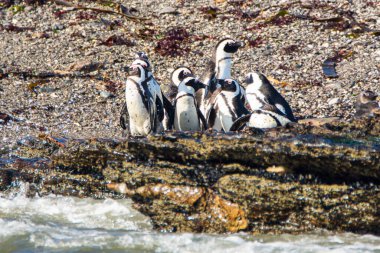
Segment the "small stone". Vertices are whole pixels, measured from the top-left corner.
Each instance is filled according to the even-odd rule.
[[[104,98],[110,98],[115,96],[111,93],[106,91],[101,91],[100,90],[99,95]]]
[[[322,46],[322,47],[327,48],[329,47],[329,43],[325,42],[327,43],[323,43]]]
[[[64,25],[60,24],[55,24],[52,26],[52,30],[63,30],[65,28]]]
[[[168,7],[165,7],[160,10],[159,10],[158,14],[159,12],[159,15],[168,14],[173,14],[175,15],[179,13],[175,8],[167,6]]]
[[[336,98],[338,97],[334,98],[333,98],[328,101],[328,105],[331,106],[336,104],[340,102],[340,98]]]

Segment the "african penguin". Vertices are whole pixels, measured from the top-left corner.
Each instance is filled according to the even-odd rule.
[[[231,75],[232,59],[233,54],[237,52],[240,47],[244,46],[244,43],[230,38],[224,38],[217,43],[214,50],[213,57],[209,62],[206,67],[205,73],[203,75],[201,79],[202,82],[207,85],[209,91],[211,95],[217,87],[217,80],[232,79]]]
[[[162,131],[162,127],[161,122],[164,116],[163,107],[161,102],[158,98],[154,96],[154,92],[156,92],[155,87],[149,87],[149,83],[147,77],[147,71],[142,65],[131,65],[129,68],[129,75],[127,79],[125,91],[126,101],[121,113],[120,121],[122,128],[126,129],[128,133],[134,136],[145,136],[152,133],[156,133]]]
[[[135,55],[135,59],[132,64],[133,65],[140,65],[144,67],[148,72],[152,72],[152,68],[148,57],[145,52],[137,52]]]
[[[292,122],[281,112],[276,108],[266,108],[266,106],[262,109],[254,110],[252,113],[245,115],[236,120],[232,125],[230,131],[238,131],[242,130],[246,127],[254,128],[265,129],[273,128],[287,125],[287,124]]]
[[[234,80],[230,79],[226,79],[221,82],[219,82],[220,86],[219,88],[215,90],[210,98],[206,111],[206,117],[208,126],[218,131],[222,130],[226,132],[230,131],[233,122],[244,115],[249,114],[249,111],[244,107],[244,103],[241,99],[241,86]]]
[[[170,130],[170,122],[172,122],[174,113],[174,108],[173,108],[171,103],[170,102],[163,93],[159,84],[154,77],[152,71],[152,66],[146,53],[142,52],[137,52],[135,56],[135,60],[133,61],[132,65],[140,65],[144,67],[147,73],[147,78],[149,83],[149,87],[151,87],[153,96],[160,100],[159,102],[163,105],[164,109],[164,117],[163,124],[164,130]]]
[[[247,75],[245,81],[246,85],[246,95],[247,99],[252,111],[256,110],[261,109],[267,104],[272,105],[285,115],[290,121],[296,122],[296,120],[291,109],[289,105],[286,101],[263,74],[256,72],[252,72]]]
[[[369,90],[361,92],[361,93],[358,97],[355,107],[356,110],[355,117],[357,117],[374,116],[374,114],[380,114],[380,102],[377,102],[376,100],[378,96],[377,94]]]
[[[178,85],[178,92],[174,104],[175,111],[174,120],[174,129],[180,131],[196,131],[203,130],[207,129],[206,121],[202,113],[197,106],[197,102],[195,98],[195,93],[200,89],[205,88],[205,85],[198,80],[192,75],[187,75]]]

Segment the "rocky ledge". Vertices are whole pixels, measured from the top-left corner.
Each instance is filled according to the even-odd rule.
[[[23,139],[14,147],[0,149],[0,190],[5,192],[24,181],[28,186],[28,196],[55,194],[95,198],[112,197],[116,198],[125,197],[132,198],[136,209],[150,217],[155,228],[162,231],[199,232],[213,232],[218,233],[244,231],[255,233],[301,233],[319,228],[337,231],[349,231],[357,233],[370,233],[380,235],[380,215],[379,211],[380,195],[380,117],[348,121],[334,121],[318,126],[307,124],[295,124],[287,127],[265,131],[251,131],[237,134],[197,133],[167,133],[146,138],[130,138],[123,140],[99,139],[68,139],[42,135],[37,138]]]

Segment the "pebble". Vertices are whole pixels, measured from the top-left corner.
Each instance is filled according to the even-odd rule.
[[[331,106],[336,104],[340,102],[340,98],[336,97],[334,98],[333,98],[328,101],[328,105]]]
[[[166,7],[165,7],[158,11],[159,15],[168,14],[178,14],[178,13],[177,9],[169,6],[168,6]]]
[[[111,93],[106,91],[100,91],[99,94],[101,97],[106,98],[111,98],[115,96]]]
[[[16,75],[1,79],[0,108],[9,108],[9,111],[28,108],[22,116],[33,122],[53,129],[57,127],[57,132],[79,137],[120,137],[121,131],[115,119],[119,116],[120,106],[125,102],[124,89],[125,73],[121,70],[122,66],[129,66],[135,51],[144,51],[148,53],[153,66],[155,76],[159,81],[165,93],[170,82],[170,72],[180,65],[188,65],[200,77],[216,43],[224,36],[237,37],[248,44],[234,55],[232,74],[238,80],[242,82],[246,73],[257,69],[268,75],[273,73],[276,79],[290,84],[282,91],[298,117],[319,117],[340,116],[346,118],[352,117],[357,94],[362,90],[370,89],[380,94],[379,76],[380,60],[379,37],[366,33],[351,41],[345,35],[353,31],[334,32],[334,29],[321,29],[324,24],[307,20],[301,20],[280,26],[270,25],[259,29],[247,30],[279,12],[280,7],[268,9],[259,18],[251,20],[237,17],[232,11],[241,7],[233,7],[227,0],[215,6],[221,10],[215,19],[210,19],[198,8],[214,5],[214,1],[205,0],[195,1],[172,1],[173,5],[159,1],[150,1],[145,6],[139,0],[130,0],[127,4],[138,9],[138,15],[151,18],[153,24],[128,21],[119,16],[97,13],[97,20],[76,20],[77,12],[68,12],[59,19],[52,14],[57,11],[57,6],[47,4],[35,7],[29,12],[24,11],[15,15],[7,11],[0,11],[0,24],[10,23],[22,27],[36,27],[33,31],[14,33],[5,32],[0,43],[0,67],[6,71],[12,69],[33,71],[37,73],[55,70],[65,70],[70,64],[82,61],[106,64],[96,72],[78,73],[94,76],[94,78],[52,78],[47,87],[60,87],[55,92],[39,94],[37,97],[26,88],[32,80],[25,80]],[[182,26],[191,34],[201,38],[191,37],[189,43],[182,41],[179,46],[190,49],[182,56],[171,58],[157,54],[155,48],[169,27]],[[353,56],[338,63],[336,67],[339,77],[332,80],[325,78],[322,72],[321,63],[341,49],[353,50]],[[362,4],[348,6],[357,19],[369,25],[368,17],[377,17],[377,8],[368,8]],[[100,43],[113,35],[131,36],[137,45],[132,47],[120,46],[99,46]],[[335,0],[328,3],[336,8],[325,13],[325,9],[312,9],[312,15],[331,18],[341,4],[346,4],[347,0]],[[115,87],[115,92],[94,92],[95,85],[103,87],[108,84],[95,78],[99,76],[122,84]],[[54,106],[58,112],[65,112],[59,117],[47,116],[42,112],[31,107],[39,108],[48,104]],[[74,125],[61,124],[59,120],[65,118],[76,119],[81,126],[88,126],[82,129]],[[145,28],[153,29],[154,37],[142,38],[135,34]],[[255,6],[253,1],[244,1],[244,10],[258,10],[264,6]],[[101,21],[101,17],[110,22],[122,22],[108,30]],[[261,37],[263,43],[255,47],[249,45],[247,40]],[[15,131],[4,129],[0,134],[12,141]],[[115,122],[108,126],[97,124],[92,127],[90,123],[98,120],[107,122],[111,119]],[[308,13],[297,5],[288,9],[293,13]],[[72,104],[67,103],[79,90],[83,91],[83,98],[75,97]],[[262,1],[265,6],[278,5],[277,0]],[[297,50],[287,53],[282,49],[296,44]],[[32,128],[21,124],[19,128],[26,127],[25,135],[34,133]],[[92,3],[83,2],[82,4],[100,7],[96,1]],[[345,110],[340,110],[336,103],[341,103]],[[115,101],[119,106],[112,106],[111,102]],[[182,15],[170,15],[175,11]],[[97,103],[99,99],[107,103]],[[316,1],[302,0],[311,3]],[[16,126],[22,123],[12,124]]]

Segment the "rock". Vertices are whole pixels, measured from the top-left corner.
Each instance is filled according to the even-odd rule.
[[[71,65],[67,68],[67,71],[77,71],[87,73],[95,71],[103,67],[104,65],[103,63],[87,61],[83,60],[75,63]]]
[[[171,6],[167,6],[165,7],[164,7],[158,11],[159,16],[160,15],[167,14],[177,14],[179,13],[176,8],[170,7]]]
[[[328,105],[331,106],[336,104],[340,102],[340,98],[336,97],[337,98],[333,98],[328,101]]]
[[[111,98],[115,97],[115,95],[107,91],[99,91],[99,95],[104,98]]]
[[[7,150],[0,155],[0,169],[3,165],[1,156],[7,157],[7,169],[18,173],[0,172],[0,190],[6,190],[15,181],[34,182],[33,191],[40,195],[57,194],[84,197],[117,197],[121,194],[132,199],[137,210],[150,217],[155,229],[163,231],[223,233],[243,231],[255,233],[301,233],[321,229],[379,234],[380,217],[377,211],[380,180],[380,142],[372,136],[380,136],[380,117],[352,120],[326,120],[321,128],[312,125],[296,124],[264,132],[259,135],[200,133],[169,133],[141,138],[133,138],[122,141],[106,139],[91,139],[87,140],[71,139],[62,140],[48,135],[41,135],[39,139],[30,138],[21,142],[10,157]]]
[[[304,124],[314,126],[322,126],[329,123],[336,121],[340,119],[339,117],[331,117],[327,118],[311,118],[299,120],[298,121],[299,124]]]
[[[53,31],[57,31],[65,29],[65,26],[62,24],[54,24],[53,26],[52,24],[52,29]]]

